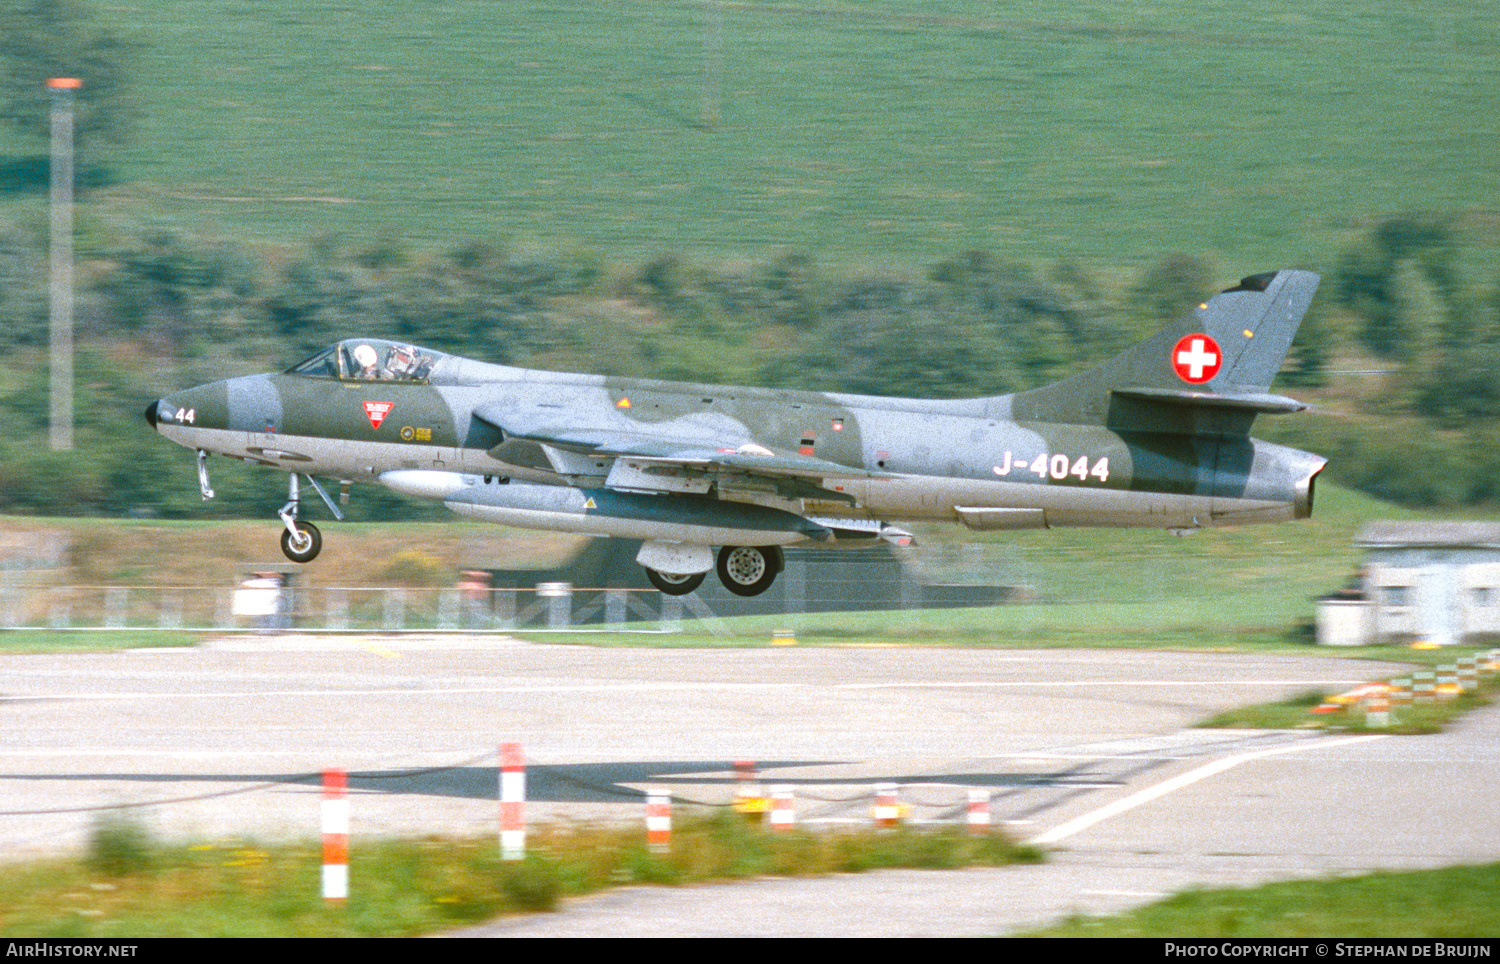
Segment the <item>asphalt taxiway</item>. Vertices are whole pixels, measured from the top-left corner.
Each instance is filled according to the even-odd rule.
[[[320,769],[350,770],[352,834],[490,834],[496,829],[496,749],[504,741],[525,745],[529,819],[640,819],[645,786],[667,786],[679,801],[721,805],[734,794],[733,760],[756,760],[763,781],[792,784],[803,819],[839,821],[867,818],[874,783],[895,782],[919,819],[955,819],[971,786],[991,790],[994,817],[1020,838],[1043,841],[1054,857],[1044,866],[934,874],[911,872],[675,890],[633,889],[574,903],[562,913],[492,925],[496,934],[987,934],[1081,913],[1109,912],[1188,886],[1499,859],[1496,747],[1500,713],[1476,713],[1440,737],[1405,738],[1192,730],[1191,724],[1217,710],[1396,673],[1399,667],[1324,657],[1110,651],[909,648],[623,649],[436,637],[342,639],[279,637],[226,640],[202,648],[77,655],[0,656],[0,852],[13,858],[77,847],[100,807],[134,806],[161,835],[311,837],[317,833]]]

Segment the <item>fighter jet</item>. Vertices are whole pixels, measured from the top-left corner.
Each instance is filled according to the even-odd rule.
[[[215,454],[289,472],[288,501],[280,511],[282,550],[295,562],[311,562],[322,548],[319,528],[301,518],[301,479],[309,482],[337,519],[343,515],[316,477],[376,483],[409,496],[438,500],[460,515],[513,526],[644,540],[636,560],[661,592],[689,594],[713,568],[727,589],[746,597],[772,586],[789,545],[858,546],[912,539],[892,522],[947,520],[980,531],[1079,526],[1152,527],[1175,530],[1307,518],[1323,457],[1248,437],[1256,415],[1302,411],[1306,405],[1268,390],[1319,283],[1316,274],[1284,269],[1245,278],[1153,336],[1090,370],[1035,390],[993,397],[932,400],[695,384],[547,372],[492,364],[389,340],[350,337],[279,373],[235,378],[185,390],[149,404],[145,418],[161,435],[196,452],[201,495],[213,497],[206,459]]]

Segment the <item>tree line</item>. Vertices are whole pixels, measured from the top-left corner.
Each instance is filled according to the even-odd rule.
[[[825,267],[806,252],[786,251],[749,263],[704,263],[671,254],[621,267],[588,250],[525,257],[496,242],[472,241],[442,252],[327,238],[295,249],[273,250],[157,229],[106,237],[86,232],[79,245],[78,451],[52,454],[43,447],[47,415],[45,238],[39,226],[0,225],[0,512],[179,515],[269,515],[284,498],[275,476],[227,465],[215,475],[221,499],[201,507],[188,456],[156,438],[140,417],[147,402],[177,388],[250,372],[284,368],[333,341],[356,334],[394,338],[504,364],[615,375],[926,397],[987,396],[1055,381],[1113,354],[1231,282],[1201,258],[1178,254],[1122,279],[1079,264],[1019,265],[976,250],[919,269],[854,271]],[[1500,499],[1500,287],[1477,287],[1462,276],[1462,245],[1441,218],[1404,216],[1384,220],[1336,256],[1281,378],[1321,403],[1324,414],[1260,421],[1256,433],[1329,455],[1329,477],[1404,504],[1451,506]],[[413,510],[388,495],[367,493],[355,517],[411,517]]]

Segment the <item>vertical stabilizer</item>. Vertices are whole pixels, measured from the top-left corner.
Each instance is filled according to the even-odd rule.
[[[1266,392],[1282,364],[1321,279],[1306,271],[1285,270],[1249,276],[1151,337],[1097,367],[1057,383],[1013,396],[1011,416],[1017,419],[1085,424],[1103,424],[1122,430],[1243,435],[1257,413],[1298,411],[1306,407],[1294,400]]]

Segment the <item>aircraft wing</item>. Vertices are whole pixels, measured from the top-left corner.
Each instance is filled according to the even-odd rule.
[[[712,476],[733,486],[733,477],[762,478],[793,498],[829,498],[847,502],[847,496],[820,486],[823,481],[844,478],[884,478],[885,474],[799,454],[777,454],[755,443],[738,424],[721,424],[711,420],[675,420],[664,423],[641,423],[626,417],[606,417],[611,424],[570,424],[560,409],[533,409],[529,412],[503,411],[480,405],[473,414],[510,436],[599,459],[615,459],[608,486],[631,490],[679,490],[682,486],[674,478]]]
[[[681,419],[660,423],[645,423],[618,416],[606,418],[613,424],[590,425],[569,424],[562,410],[502,411],[480,405],[473,415],[504,431],[508,436],[592,457],[614,459],[606,486],[627,491],[708,491],[710,475],[723,488],[770,488],[789,498],[815,498],[852,502],[851,496],[823,486],[831,479],[884,478],[886,474],[805,455],[775,453],[747,438],[742,427],[708,420]]]

